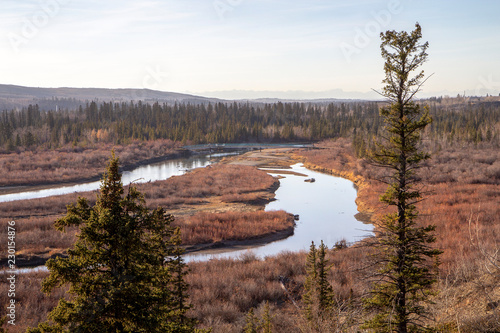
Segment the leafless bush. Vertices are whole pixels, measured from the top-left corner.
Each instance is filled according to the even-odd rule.
[[[38,184],[66,182],[92,178],[100,178],[104,165],[109,158],[111,150],[114,149],[121,162],[122,166],[129,166],[150,159],[169,155],[178,151],[180,144],[169,140],[157,140],[144,142],[137,141],[126,145],[101,144],[97,147],[76,147],[68,146],[55,150],[41,149],[33,151],[28,151],[0,154],[0,169],[8,171],[0,174],[0,186],[8,186],[24,184],[36,185]]]

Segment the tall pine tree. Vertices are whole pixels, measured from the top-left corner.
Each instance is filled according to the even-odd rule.
[[[334,308],[334,296],[333,289],[328,280],[328,272],[330,268],[328,261],[326,258],[327,248],[322,240],[320,245],[317,249],[313,241],[311,244],[310,250],[306,260],[306,279],[304,285],[304,293],[302,297],[302,302],[304,306],[304,315],[311,329],[319,332],[324,327],[326,322],[331,323],[335,322],[337,318],[332,318],[332,311]]]
[[[376,235],[370,242],[377,250],[376,260],[379,266],[371,293],[371,297],[366,300],[368,307],[376,311],[376,315],[366,323],[366,327],[373,329],[377,332],[396,332],[403,333],[422,330],[422,319],[425,313],[423,304],[427,301],[432,285],[436,280],[432,265],[436,262],[440,251],[432,248],[434,226],[420,226],[417,221],[418,213],[415,204],[422,200],[421,193],[416,187],[419,181],[415,174],[420,162],[431,157],[419,148],[420,133],[431,121],[428,110],[415,103],[413,98],[425,80],[423,71],[414,72],[427,60],[428,43],[419,43],[422,36],[419,23],[411,33],[390,31],[381,34],[381,47],[385,73],[384,86],[382,94],[392,104],[379,110],[385,122],[385,135],[372,152],[371,157],[373,162],[389,171],[389,176],[384,180],[388,185],[387,191],[380,197],[381,201],[395,208],[393,212],[386,215],[376,226]]]
[[[186,317],[187,305],[186,283],[182,280],[186,273],[185,266],[181,258],[180,237],[179,230],[171,226],[173,217],[160,208],[150,211],[145,207],[143,196],[131,185],[126,196],[122,185],[118,159],[113,153],[102,181],[96,204],[91,208],[86,199],[79,198],[76,205],[68,205],[66,216],[56,221],[55,225],[57,229],[64,232],[67,227],[75,226],[79,228],[77,240],[72,249],[68,249],[68,258],[60,258],[46,262],[50,273],[41,286],[44,292],[49,292],[58,287],[69,284],[69,300],[61,299],[56,307],[49,315],[50,321],[42,324],[28,332],[194,332],[194,321]]]
[[[306,268],[306,279],[304,285],[305,292],[302,297],[302,301],[304,305],[304,313],[306,318],[310,323],[314,319],[314,315],[316,312],[315,306],[317,303],[316,299],[317,289],[317,250],[314,242],[312,242],[310,248],[306,261],[305,270]]]

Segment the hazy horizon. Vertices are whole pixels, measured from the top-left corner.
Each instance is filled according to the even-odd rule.
[[[500,68],[497,64],[497,56],[500,52],[499,23],[496,16],[500,8],[500,1],[484,0],[472,4],[464,0],[451,3],[403,0],[365,0],[354,3],[316,0],[305,1],[219,0],[182,2],[173,0],[136,2],[129,0],[122,1],[34,0],[20,2],[9,0],[2,2],[0,33],[3,37],[0,46],[4,59],[0,67],[2,78],[0,83],[34,87],[141,88],[228,99],[263,98],[303,99],[332,98],[374,99],[378,95],[371,89],[380,89],[383,76],[383,62],[380,55],[380,32],[388,30],[412,30],[417,21],[422,27],[424,41],[429,41],[429,61],[423,67],[426,73],[434,76],[424,85],[420,97],[465,94],[469,96],[500,94]]]

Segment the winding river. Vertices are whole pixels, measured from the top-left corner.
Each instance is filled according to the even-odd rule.
[[[220,154],[202,155],[195,155],[185,158],[172,159],[147,165],[137,167],[136,169],[129,171],[122,172],[122,181],[125,186],[132,182],[137,183],[163,180],[176,175],[181,175],[187,171],[195,168],[204,167],[212,163],[219,161],[222,157],[234,154],[235,153],[218,153]],[[9,194],[0,195],[0,202],[5,202],[9,201],[33,199],[78,192],[91,191],[99,189],[100,181],[70,185],[31,191],[27,191]]]
[[[191,254],[185,257],[187,261],[196,260],[208,260],[215,257],[226,257],[237,258],[248,251],[252,251],[256,256],[263,257],[277,254],[283,251],[294,251],[307,250],[312,241],[319,243],[322,239],[329,247],[344,238],[347,242],[356,242],[371,232],[372,226],[356,220],[354,216],[358,211],[355,203],[356,195],[356,190],[351,181],[345,179],[324,174],[307,169],[300,164],[292,165],[292,171],[306,175],[306,177],[287,173],[281,174],[280,186],[276,193],[276,200],[266,205],[266,210],[282,210],[299,215],[299,219],[293,235],[285,239],[250,249],[213,254]],[[211,155],[195,155],[188,158],[182,158],[174,159],[139,167],[131,171],[124,172],[122,178],[125,185],[131,182],[143,182],[163,180],[175,175],[180,175],[191,169],[203,167],[216,162],[228,154],[213,154]],[[82,184],[2,195],[0,195],[0,202],[38,198],[75,192],[95,190],[99,188],[100,181]],[[315,182],[304,182],[308,178],[314,178]]]
[[[271,202],[266,206],[265,210],[283,210],[300,216],[293,235],[285,239],[249,249],[213,254],[189,254],[186,260],[208,260],[214,258],[237,258],[249,252],[259,257],[274,255],[284,251],[293,251],[308,250],[312,240],[318,245],[322,240],[330,247],[340,240],[344,239],[349,243],[358,241],[370,234],[373,225],[362,223],[353,216],[358,213],[355,202],[357,191],[351,181],[307,169],[301,164],[294,164],[291,171],[306,175],[302,176],[292,174],[286,173],[281,174],[280,186],[276,193],[276,200]],[[315,178],[315,182],[307,182],[303,180]]]

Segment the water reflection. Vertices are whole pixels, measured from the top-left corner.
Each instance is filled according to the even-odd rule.
[[[351,181],[309,170],[299,164],[292,165],[292,170],[307,176],[281,174],[280,186],[276,193],[276,200],[266,205],[266,211],[282,209],[290,213],[300,215],[293,235],[285,239],[251,249],[230,252],[214,255],[191,254],[185,256],[186,261],[207,260],[214,258],[238,258],[250,251],[259,257],[263,257],[277,254],[283,251],[294,251],[307,250],[312,240],[317,244],[322,240],[330,247],[340,240],[345,239],[349,242],[358,241],[371,233],[372,226],[358,221],[353,217],[357,212],[355,201],[357,193]],[[125,185],[133,181],[147,182],[166,179],[174,175],[180,175],[193,168],[203,167],[215,162],[222,156],[214,157],[198,155],[190,158],[171,160],[140,167],[132,171],[123,173],[123,181]],[[45,190],[13,194],[10,200],[19,200],[23,198],[33,198],[81,191],[96,190],[99,186],[99,181],[91,183]],[[2,195],[0,201],[8,201],[9,195]],[[315,182],[303,182],[308,178],[315,178]],[[30,271],[34,268],[27,268],[19,272]]]
[[[131,171],[127,171],[123,172],[122,177],[123,184],[127,185],[133,182],[152,182],[160,180],[164,180],[172,176],[181,175],[187,171],[195,168],[204,167],[210,164],[218,161],[228,154],[217,154],[217,156],[211,155],[198,155],[185,158],[174,159],[152,164],[141,166]],[[100,181],[64,186],[39,190],[0,195],[0,202],[5,202],[9,201],[33,199],[72,193],[97,190],[100,185]]]
[[[292,170],[308,176],[299,176],[287,174],[283,174],[284,179],[280,179],[280,186],[276,193],[277,200],[270,203],[266,206],[266,211],[282,209],[290,213],[299,215],[299,220],[295,229],[294,235],[282,240],[251,249],[254,254],[260,257],[278,254],[283,251],[294,251],[307,250],[313,240],[317,245],[322,240],[330,247],[342,239],[352,242],[358,241],[367,236],[372,231],[372,226],[357,221],[354,216],[358,212],[355,202],[357,193],[351,181],[309,170],[301,165],[297,164],[292,166]],[[186,260],[208,260],[212,258],[237,258],[250,250],[243,250],[213,255],[194,254],[186,256]],[[314,183],[303,181],[308,178],[316,178]]]

